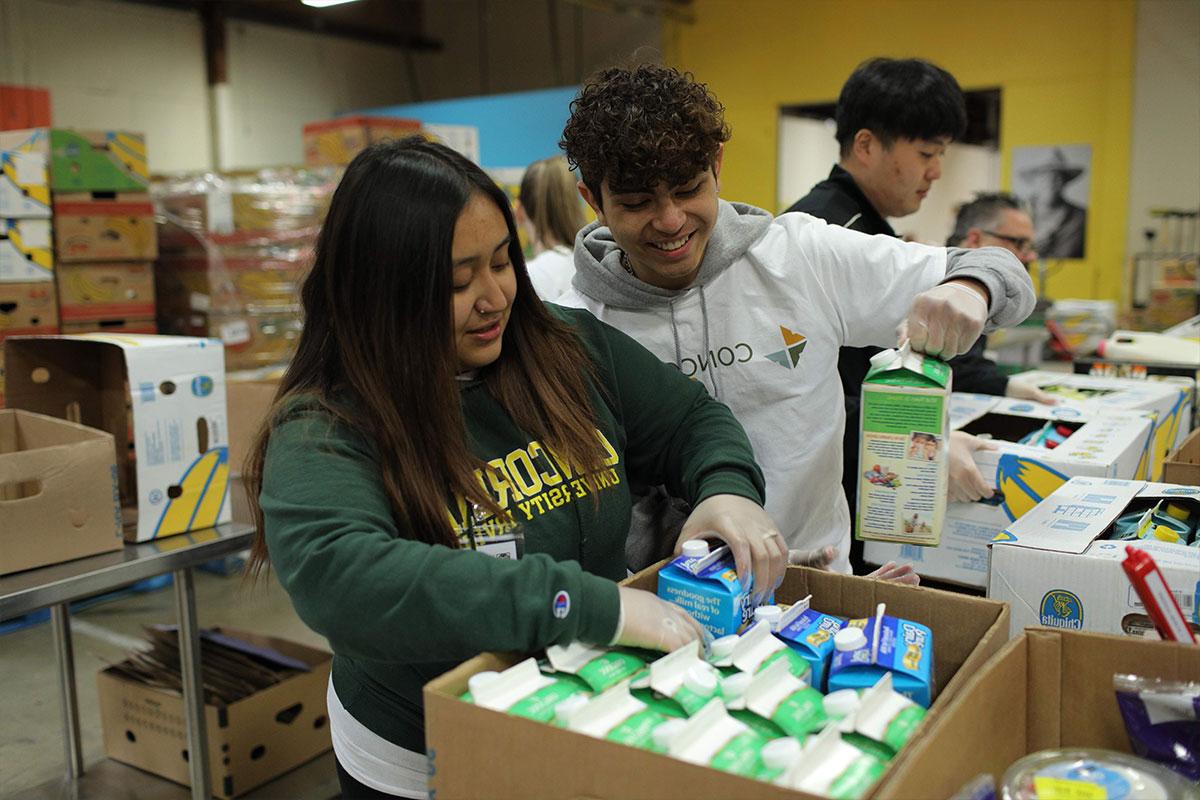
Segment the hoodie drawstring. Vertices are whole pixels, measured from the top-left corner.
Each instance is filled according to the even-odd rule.
[[[669,311],[671,328],[675,349],[675,364],[682,369],[682,347],[676,321],[675,302],[683,296],[668,297],[667,302]],[[697,288],[699,292],[702,319],[703,339],[703,348],[700,355],[702,361],[711,350],[708,316],[703,284],[698,284]],[[720,399],[720,392],[717,375],[717,369],[712,369],[706,370],[710,376],[711,392],[714,399]]]
[[[698,285],[701,309],[703,332],[703,353],[706,355],[711,353],[711,348],[709,332],[710,327],[707,313],[706,298],[703,284]],[[712,391],[714,399],[720,399],[720,394],[716,365],[714,362],[710,371],[711,377]]]

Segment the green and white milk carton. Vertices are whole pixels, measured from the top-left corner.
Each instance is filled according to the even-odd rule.
[[[945,362],[913,352],[906,344],[898,350],[885,350],[875,355],[863,384],[860,424],[859,479],[856,532],[859,539],[932,546],[938,545],[946,506],[949,457],[949,397],[951,390],[951,369]]]

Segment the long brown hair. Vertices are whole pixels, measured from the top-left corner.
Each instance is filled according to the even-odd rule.
[[[457,358],[452,336],[452,243],[457,219],[473,193],[485,195],[501,210],[511,237],[508,249],[518,285],[499,358],[480,372],[486,388],[524,432],[547,443],[563,459],[589,472],[598,469],[604,456],[598,442],[589,386],[592,364],[576,334],[547,310],[537,297],[527,275],[508,198],[480,168],[445,146],[412,137],[370,146],[352,161],[334,195],[316,246],[314,265],[300,292],[306,322],[294,358],[283,377],[270,416],[258,436],[243,470],[256,529],[250,564],[251,574],[258,574],[268,562],[263,512],[259,502],[269,438],[284,409],[304,397],[375,445],[380,473],[398,530],[406,538],[458,547],[446,503],[455,495],[499,515],[503,513],[475,475],[488,467],[470,452],[456,378]]]
[[[577,183],[563,156],[554,156],[532,163],[526,170],[521,182],[518,198],[533,226],[538,243],[547,249],[554,244],[573,245],[577,231],[586,224],[583,204],[576,187]]]

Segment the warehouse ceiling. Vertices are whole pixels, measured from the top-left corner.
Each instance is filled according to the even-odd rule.
[[[388,46],[421,51],[440,50],[443,44],[439,41],[423,34],[423,3],[419,0],[361,0],[324,8],[315,8],[304,5],[298,0],[126,0],[130,2],[194,11],[207,19],[242,20],[336,36]]]

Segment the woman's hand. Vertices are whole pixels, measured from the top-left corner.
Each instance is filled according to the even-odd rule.
[[[717,538],[728,544],[733,555],[739,580],[745,587],[747,578],[752,576],[754,597],[756,603],[771,593],[782,581],[788,562],[788,551],[782,536],[769,516],[756,502],[736,495],[723,494],[711,496],[695,506],[684,525],[676,544],[675,552],[680,554],[684,542],[693,539]]]

